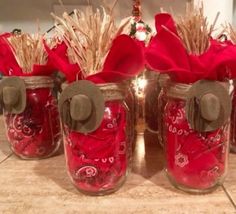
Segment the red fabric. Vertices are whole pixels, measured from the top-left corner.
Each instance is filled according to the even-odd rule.
[[[91,81],[95,83],[99,83],[118,82],[129,79],[133,77],[141,71],[144,67],[144,57],[141,45],[129,37],[125,35],[121,35],[115,39],[107,57],[105,61],[104,66],[102,70],[96,74],[88,77],[86,79]],[[66,46],[63,42],[58,48],[50,51],[46,46],[48,53],[51,61],[54,61],[55,65],[60,70],[66,75],[68,81],[71,82],[75,81],[77,77],[80,79],[85,79],[85,77],[81,76],[81,68],[76,64],[70,64],[66,55],[66,50],[67,50]]]
[[[77,78],[80,79],[81,79],[81,70],[78,64],[70,64],[70,63],[67,56],[67,47],[65,43],[63,41],[62,43],[57,45],[58,46],[52,49],[51,49],[44,43],[46,51],[48,52],[49,60],[52,64],[53,66],[59,70],[64,73],[68,81],[68,82],[72,82],[76,80]]]
[[[10,36],[10,34],[5,34],[0,37],[0,60],[2,64],[1,72],[5,75],[8,76],[12,75],[12,73],[14,73],[18,75],[19,73],[23,73],[22,72],[18,64],[17,63],[15,58],[12,52],[10,47],[9,46],[6,41],[6,38]]]
[[[66,144],[65,149],[67,161],[67,166],[73,182],[78,189],[92,193],[97,193],[101,191],[106,191],[115,189],[120,182],[125,178],[128,167],[129,155],[130,140],[127,135],[126,130],[128,123],[126,119],[127,114],[126,109],[119,101],[108,101],[106,105],[104,117],[101,126],[95,131],[87,135],[72,131],[65,127],[65,132]]]
[[[143,64],[143,57],[140,46],[133,40],[130,37],[123,35],[114,40],[113,44],[109,53],[105,61],[104,66],[102,71],[94,75],[87,78],[87,79],[92,81],[96,83],[109,82],[119,82],[123,80],[129,79],[133,77],[138,74],[138,73],[142,68]]]
[[[55,70],[55,68],[49,59],[45,65],[34,65],[32,71],[26,71],[31,73],[25,73],[23,72],[21,67],[18,64],[12,51],[8,41],[6,39],[12,35],[10,34],[3,34],[0,38],[0,63],[1,61],[0,67],[1,71],[4,75],[5,76],[50,76]]]
[[[2,43],[3,40],[6,36],[7,38],[9,34],[7,33],[0,35],[0,49],[1,49],[3,44]],[[0,60],[0,71],[2,74],[5,69],[5,66],[2,60]],[[0,58],[2,55],[1,50],[0,52]]]
[[[16,115],[7,113],[5,114],[7,129],[7,133],[10,144],[12,149],[15,153],[17,155],[24,158],[44,158],[49,156],[57,150],[61,139],[60,124],[59,115],[57,106],[57,102],[55,98],[51,93],[50,89],[45,88],[43,89],[33,89],[35,90],[27,89],[27,104],[26,108],[24,112]]]
[[[165,110],[164,121],[166,125],[166,156],[167,170],[169,175],[177,185],[182,185],[189,188],[196,189],[208,189],[214,187],[220,179],[224,177],[225,172],[227,165],[227,155],[229,130],[229,126],[225,126],[213,132],[203,133],[199,133],[191,129],[185,115],[185,101],[173,100],[168,102]]]
[[[168,73],[174,81],[178,82],[187,83],[192,83],[198,80],[202,79],[217,80],[221,81],[229,78],[236,75],[236,48],[228,43],[222,43],[212,39],[209,40],[210,46],[206,52],[201,55],[197,55],[189,54],[185,48],[177,32],[175,24],[172,18],[169,14],[159,14],[155,16],[156,21],[157,35],[153,38],[148,46],[145,51],[145,56],[147,65],[151,68],[158,71]],[[230,68],[231,70],[231,74],[226,70]],[[171,32],[165,29],[166,26]]]

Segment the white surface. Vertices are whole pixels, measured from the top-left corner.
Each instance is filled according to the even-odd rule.
[[[15,28],[20,28],[27,32],[33,32],[37,30],[36,20],[39,19],[42,32],[46,31],[49,28],[53,25],[53,21],[49,13],[53,11],[53,6],[59,2],[56,0],[0,0],[0,32],[10,31]],[[185,10],[185,0],[149,0],[147,1],[143,0],[143,11],[144,19],[148,22],[153,24],[154,16],[160,9],[161,6],[167,10],[171,8],[178,14]],[[123,18],[131,15],[132,7],[132,0],[119,0],[116,9],[116,14],[118,18]],[[82,5],[86,5],[87,0],[63,0],[65,5]],[[91,0],[91,3],[96,6],[100,5],[101,1],[97,0]],[[108,3],[114,2],[111,0],[103,0]]]
[[[233,25],[236,26],[236,0],[233,0]]]
[[[210,19],[208,20],[212,23],[215,19],[217,12],[220,12],[220,15],[218,21],[216,25],[218,27],[220,27],[221,24],[225,24],[226,22],[231,23],[232,23],[233,19],[233,0],[203,0],[204,9],[205,15]],[[199,5],[199,0],[194,0],[195,4],[198,5]]]
[[[59,5],[58,0],[0,0],[0,32],[10,31],[15,28],[20,28],[27,32],[35,32],[37,29],[37,19],[39,20],[42,32],[46,31],[49,28],[53,25],[53,21],[49,13],[54,11],[55,5]],[[176,14],[182,14],[185,10],[185,4],[188,0],[143,0],[143,5],[142,6],[143,10],[143,14],[144,20],[153,26],[154,22],[154,15],[159,12],[161,7],[162,7],[169,12],[171,8]],[[212,21],[215,17],[217,11],[221,11],[221,15],[219,19],[218,25],[226,21],[231,22],[233,15],[233,0],[204,0],[205,13]],[[116,12],[116,17],[120,19],[131,15],[132,7],[132,0],[119,0],[115,10]],[[89,0],[63,0],[64,5],[69,5],[70,9],[78,5],[86,5]],[[102,2],[99,0],[90,0],[94,6],[99,6]],[[112,0],[103,0],[110,4],[114,1]],[[195,3],[200,0],[193,0]]]

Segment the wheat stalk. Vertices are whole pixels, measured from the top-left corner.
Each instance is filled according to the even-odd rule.
[[[224,33],[228,34],[230,38],[230,39],[234,45],[235,43],[236,45],[236,29],[230,24],[229,24],[225,26],[224,25],[223,32],[221,35]]]
[[[21,34],[19,35],[13,35],[7,39],[7,43],[8,43],[13,53],[18,64],[22,69],[23,73],[30,73],[33,71],[33,67],[35,64],[39,65],[43,65],[47,64],[48,56],[43,44],[44,36],[39,34],[32,35],[28,34]],[[46,41],[50,48],[54,47],[58,42],[58,38],[53,38],[51,39]]]
[[[52,15],[55,20],[55,26],[57,34],[61,37],[68,47],[68,53],[67,53],[70,63],[77,63],[80,67],[84,78],[101,70],[107,55],[112,45],[113,39],[127,30],[126,28],[130,22],[130,18],[124,20],[119,27],[116,26],[114,17],[113,13],[113,9],[117,1],[116,0],[112,7],[113,8],[102,7],[94,12],[91,6],[87,7],[87,8],[84,12],[79,10],[74,10],[74,12],[71,16],[65,11],[61,18],[52,13]]]
[[[177,30],[180,37],[187,51],[192,54],[199,55],[205,52],[208,48],[210,43],[210,39],[215,28],[216,23],[219,16],[219,13],[217,13],[215,20],[212,25],[209,25],[207,18],[204,15],[203,5],[202,4],[200,8],[194,10],[194,7],[192,3],[187,3],[186,12],[185,16],[177,17],[176,20]]]

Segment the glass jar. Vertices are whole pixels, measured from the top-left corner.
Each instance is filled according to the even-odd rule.
[[[4,113],[6,130],[9,143],[13,152],[18,156],[23,159],[40,159],[47,158],[51,156],[57,152],[60,146],[61,138],[61,131],[58,107],[57,104],[57,98],[53,94],[54,81],[51,77],[43,76],[33,77],[19,77],[24,81],[26,89],[26,106],[22,113],[18,114],[10,113],[4,109]]]
[[[132,83],[128,82],[125,83],[125,84],[130,87],[127,87],[127,92],[126,103],[129,108],[130,116],[131,120],[130,124],[131,128],[130,127],[131,136],[132,148],[132,152],[134,152],[136,147],[136,142],[137,134],[136,127],[137,123],[136,110],[136,104],[135,106],[136,101],[135,92],[133,88]]]
[[[230,142],[230,146],[231,152],[236,153],[236,82],[235,79],[233,83],[234,87],[234,88],[232,92],[232,106],[231,123],[231,129]]]
[[[223,183],[228,167],[229,139],[230,125],[229,118],[219,127],[214,130],[205,132],[196,130],[191,128],[192,127],[187,116],[187,107],[188,103],[186,98],[189,91],[192,86],[183,84],[172,84],[167,93],[168,97],[167,103],[165,109],[164,119],[166,140],[165,147],[166,171],[168,178],[175,187],[184,191],[194,193],[204,193],[213,191],[217,187]],[[229,91],[228,84],[224,82],[224,87],[227,88],[226,95],[227,97]],[[199,115],[197,119],[201,118]]]
[[[151,132],[157,134],[158,132],[158,124],[157,120],[159,115],[157,105],[158,107],[158,101],[157,97],[159,96],[160,91],[160,87],[158,83],[158,75],[160,74],[157,74],[149,72],[149,76],[147,76],[147,85],[145,91],[145,115],[146,129]]]
[[[105,84],[97,85],[102,93],[105,101],[105,108],[101,124],[96,130],[89,133],[81,133],[72,129],[63,122],[65,145],[65,151],[68,173],[72,182],[80,192],[90,195],[102,195],[109,194],[119,189],[125,181],[128,172],[132,149],[132,128],[131,113],[129,107],[130,97],[128,88],[123,84]]]
[[[144,107],[145,99],[145,90],[147,82],[145,75],[146,70],[142,72],[141,73],[141,74],[135,77],[132,81],[131,86],[132,90],[134,93],[134,98],[135,122],[135,127],[138,134],[143,133],[145,129],[145,124],[144,111],[145,105]]]
[[[158,141],[162,148],[164,148],[165,141],[164,126],[164,112],[167,101],[167,96],[166,91],[167,93],[168,84],[170,80],[169,76],[166,74],[160,74],[159,79],[158,78],[160,88],[160,92],[157,99],[157,112],[161,112],[160,113],[157,118],[157,123],[158,137]]]

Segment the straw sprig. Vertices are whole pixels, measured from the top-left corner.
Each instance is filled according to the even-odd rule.
[[[75,9],[73,14],[71,16],[66,12],[63,13],[62,17],[59,17],[52,13],[52,15],[55,20],[56,33],[60,36],[68,47],[68,51],[67,55],[71,63],[76,63],[80,66],[82,74],[84,78],[101,70],[107,55],[112,45],[113,39],[127,30],[126,28],[130,22],[129,18],[122,21],[119,27],[116,26],[113,11],[114,6],[117,0],[116,0],[112,7],[113,8],[102,7],[94,12],[92,7],[88,6],[84,11],[82,11]]]
[[[227,24],[224,28],[224,34],[225,32],[228,36],[229,34],[230,39],[234,45],[235,43],[236,45],[236,30],[231,24]]]
[[[176,18],[177,30],[180,37],[187,51],[191,54],[199,55],[203,53],[208,49],[210,43],[210,39],[212,36],[213,31],[214,33],[216,23],[219,16],[218,12],[217,15],[213,24],[209,25],[207,18],[204,15],[203,5],[202,4],[200,8],[194,8],[193,4],[191,3],[192,4],[187,4],[187,6],[186,13],[184,17],[182,16]]]
[[[35,64],[39,65],[43,65],[47,64],[48,56],[43,44],[44,36],[40,34],[35,34],[33,35],[24,33],[24,34],[17,35],[13,35],[7,39],[7,41],[19,66],[22,68],[22,72],[25,73],[30,73],[33,71],[33,67]],[[49,47],[54,47],[57,43],[58,42],[56,38],[48,40],[47,41],[47,45],[48,43]]]

